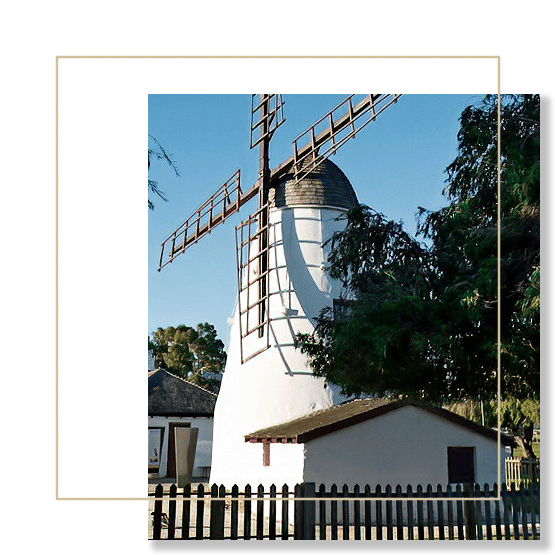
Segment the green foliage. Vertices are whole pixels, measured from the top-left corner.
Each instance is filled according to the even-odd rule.
[[[162,368],[195,384],[217,393],[219,389],[219,381],[215,376],[221,373],[225,367],[226,355],[223,342],[217,338],[217,333],[213,325],[206,323],[200,323],[194,328],[182,325],[176,327],[158,328],[149,339],[149,347],[155,356],[155,367]]]
[[[366,393],[395,396],[409,395],[444,403],[473,399],[488,400],[497,397],[498,321],[498,219],[501,231],[501,344],[504,396],[534,399],[539,393],[539,96],[509,96],[502,99],[501,197],[498,205],[497,120],[497,97],[487,96],[482,104],[465,109],[461,117],[458,156],[446,170],[448,206],[434,213],[421,208],[418,233],[432,245],[428,248],[406,234],[402,227],[365,206],[349,211],[345,230],[334,235],[329,263],[330,275],[344,281],[350,311],[334,314],[330,308],[320,315],[314,334],[300,334],[296,340],[302,351],[308,354],[314,373],[340,385],[346,393]]]

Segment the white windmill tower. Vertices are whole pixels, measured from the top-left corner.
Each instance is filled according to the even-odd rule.
[[[271,466],[261,444],[245,443],[245,435],[257,430],[285,422],[344,401],[337,388],[313,376],[306,359],[294,346],[295,335],[300,332],[310,333],[321,310],[340,297],[341,284],[327,275],[325,270],[326,254],[323,244],[345,224],[337,218],[357,203],[356,194],[343,172],[327,158],[401,95],[367,95],[355,105],[351,95],[293,141],[293,156],[271,170],[269,164],[269,143],[274,131],[284,121],[282,95],[253,95],[251,109],[251,148],[259,144],[259,180],[243,194],[238,171],[183,224],[162,243],[159,269],[165,266],[258,193],[259,209],[236,228],[238,293],[236,310],[231,327],[227,361],[215,410],[212,459],[211,483],[231,485],[286,483],[294,484],[302,481],[303,445],[284,445],[273,453]]]

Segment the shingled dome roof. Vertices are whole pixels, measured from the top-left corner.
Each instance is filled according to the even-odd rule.
[[[341,169],[330,160],[326,159],[297,184],[294,183],[292,170],[279,180],[278,185],[270,190],[269,196],[270,206],[279,208],[310,205],[325,206],[348,209],[356,206],[358,202],[354,189]]]

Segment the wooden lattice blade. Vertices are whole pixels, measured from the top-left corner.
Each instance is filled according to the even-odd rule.
[[[350,100],[352,95],[346,99],[295,139],[294,143],[294,154],[271,171],[271,181],[278,179],[290,171],[296,164],[303,167],[303,174],[296,177],[296,181],[300,180],[325,159],[338,150],[348,139],[352,138],[366,125],[375,119],[385,109],[397,101],[401,94],[369,94],[349,110],[347,104],[345,109],[346,113],[333,120],[333,114]],[[311,136],[311,132],[322,122],[327,119],[331,122],[323,131]],[[297,146],[297,141],[307,135],[307,142],[302,146]],[[351,126],[352,130],[345,137],[338,139],[342,133],[346,133]],[[307,160],[311,160],[310,164],[305,164]],[[318,152],[321,148],[325,152]]]
[[[224,222],[229,216],[238,211],[241,207],[258,193],[259,189],[258,182],[243,194],[240,184],[240,171],[238,170],[223,185],[171,234],[162,242],[159,264],[159,271],[203,237],[208,234],[218,225]]]

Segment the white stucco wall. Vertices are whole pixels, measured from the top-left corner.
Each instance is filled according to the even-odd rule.
[[[477,484],[498,483],[498,453],[497,442],[417,407],[407,406],[350,427],[306,442],[303,480],[329,486],[335,483],[340,487],[345,483],[352,485],[391,486],[401,485],[404,489],[410,483],[414,488],[419,484],[425,486],[429,484],[446,486],[448,482],[447,447],[475,447],[475,476]],[[504,463],[501,467],[501,481],[504,481]],[[506,451],[502,447],[501,456],[503,462]]]
[[[238,313],[236,309],[231,328],[227,362],[215,410],[214,439],[211,482],[225,485],[294,484],[302,481],[303,445],[281,445],[282,450],[272,447],[270,467],[262,467],[262,445],[245,443],[244,436],[257,430],[287,421],[345,400],[335,387],[331,387],[322,379],[313,376],[306,359],[293,345],[296,332],[313,332],[313,319],[340,294],[340,283],[330,279],[323,269],[325,254],[322,245],[335,231],[344,227],[345,223],[335,220],[344,211],[328,208],[298,207],[270,210],[270,242],[275,246],[270,250],[269,263],[271,269],[269,281],[270,297],[270,348],[241,365]],[[243,341],[244,358],[266,344],[266,337],[261,339],[254,333]],[[246,307],[246,298],[242,298],[242,307]],[[254,309],[249,318],[257,318]],[[253,266],[251,280],[256,276]]]
[[[201,472],[199,467],[211,466],[212,454],[213,417],[171,417],[149,416],[148,421],[148,428],[157,427],[164,428],[164,435],[160,461],[160,471],[159,475],[162,477],[166,476],[167,470],[167,465],[169,434],[169,423],[190,423],[191,427],[199,429],[197,443],[193,472],[193,476],[199,476]]]

